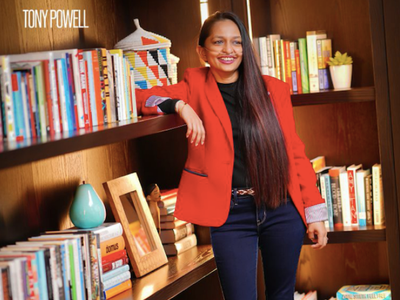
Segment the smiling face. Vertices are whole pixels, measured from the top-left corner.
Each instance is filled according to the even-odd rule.
[[[238,79],[239,73],[238,69],[242,61],[242,41],[239,29],[233,21],[227,19],[216,22],[212,27],[209,36],[205,39],[204,47],[198,46],[197,51],[201,59],[208,63],[213,74],[217,82],[224,83],[230,83],[234,82]]]

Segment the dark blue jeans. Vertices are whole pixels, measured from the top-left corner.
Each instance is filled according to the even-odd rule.
[[[259,208],[255,205],[253,196],[245,196],[232,196],[230,210],[227,222],[220,227],[210,227],[212,245],[223,292],[226,300],[257,300],[257,286],[256,282],[257,272],[258,251],[260,247],[263,263],[266,300],[293,300],[296,272],[300,253],[306,228],[299,214],[289,197],[286,203],[274,210]]]

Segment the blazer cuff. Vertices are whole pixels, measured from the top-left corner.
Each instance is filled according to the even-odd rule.
[[[146,100],[145,107],[153,107],[157,106],[165,101],[166,100],[170,99],[169,97],[165,97],[157,96],[153,95]],[[158,113],[162,113],[162,110],[158,107],[157,107],[157,111]]]
[[[307,224],[328,220],[328,213],[327,208],[325,203],[321,203],[313,206],[307,207],[305,209],[305,214],[306,222]]]

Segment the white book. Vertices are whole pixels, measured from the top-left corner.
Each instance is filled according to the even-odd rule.
[[[267,54],[269,71],[269,75],[273,77],[277,78],[276,70],[276,66],[274,52],[274,41],[278,40],[282,39],[281,38],[280,34],[269,34],[271,35],[267,35],[267,39],[269,39],[267,45]]]
[[[260,63],[262,74],[263,75],[269,75],[268,63],[267,54],[267,38],[265,37],[259,37],[258,42],[259,40],[259,49],[260,59]]]
[[[111,122],[116,122],[116,113],[115,102],[114,73],[112,58],[110,53],[107,49],[106,53],[107,59],[107,70],[108,74],[109,90],[110,107],[111,111],[111,120],[108,120],[109,124]]]
[[[130,271],[126,271],[108,280],[106,280],[103,282],[104,290],[107,290],[113,287],[114,286],[118,285],[125,281],[129,280],[131,278],[131,274]]]
[[[366,203],[364,178],[370,174],[370,170],[366,170],[359,170],[356,172],[356,176],[357,180],[356,179],[357,185],[357,199],[359,219],[359,225],[361,226],[365,226],[367,225],[366,208]]]
[[[39,250],[45,248],[50,250],[50,268],[51,274],[47,274],[46,273],[47,277],[51,277],[52,286],[53,298],[55,300],[59,300],[60,298],[58,282],[58,280],[62,280],[57,277],[56,255],[55,251],[54,246],[43,247],[43,245],[39,245],[35,243],[30,244],[32,243],[27,242],[27,244],[13,245],[8,245],[8,246],[1,249],[1,251],[11,251],[16,252],[19,250],[24,251],[25,249],[25,252],[28,246],[29,248],[27,249],[34,250]],[[6,252],[9,253],[13,253],[11,252]]]
[[[306,36],[307,34],[307,46],[308,64],[309,78],[310,92],[318,92],[319,90],[318,64],[317,53],[317,39],[323,39],[327,38],[325,31],[321,30],[316,31],[307,31]]]
[[[10,272],[10,284],[11,292],[13,296],[12,300],[25,300],[23,294],[22,282],[21,273],[21,266],[20,262],[16,259],[12,259],[2,258],[0,256],[0,267],[4,266],[7,267],[8,265]]]
[[[320,179],[321,196],[325,201],[325,205],[327,206],[327,210],[328,208],[326,195],[325,178],[324,176],[321,176]],[[329,222],[329,217],[328,220],[324,221],[325,227],[328,228],[330,227]]]
[[[375,164],[372,168],[373,191],[373,199],[374,225],[381,225],[385,224],[384,198],[383,192],[382,179],[381,164]]]
[[[5,117],[4,115],[5,123],[2,125],[6,127],[7,140],[12,141],[16,140],[15,123],[13,111],[14,111],[13,105],[11,81],[11,75],[10,60],[9,56],[1,56],[0,62],[1,64],[2,70],[0,86],[2,95],[2,102],[4,103],[4,107]]]
[[[341,172],[339,176],[341,195],[342,209],[343,225],[346,226],[351,226],[350,207],[349,191],[348,186],[348,179],[347,172]]]
[[[87,92],[89,93],[90,111],[90,113],[92,121],[92,126],[97,126],[98,124],[97,108],[96,99],[95,87],[94,82],[94,77],[92,59],[92,52],[90,51],[86,51],[82,52],[83,59],[87,62],[87,75],[88,79],[87,84],[88,88]]]
[[[81,84],[79,64],[78,53],[78,49],[66,49],[64,50],[52,51],[55,59],[60,58],[66,58],[66,52],[70,55],[72,59],[72,73],[75,87],[74,102],[76,102],[78,115],[78,128],[85,128],[84,119],[84,110],[83,99],[81,89]]]
[[[132,114],[133,118],[137,118],[138,115],[137,112],[136,100],[135,89],[134,69],[133,69],[128,60],[128,64],[130,65],[130,76],[131,80],[130,85],[131,85],[132,103]]]

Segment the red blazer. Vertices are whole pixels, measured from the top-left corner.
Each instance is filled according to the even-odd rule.
[[[146,100],[151,96],[168,97],[185,101],[191,106],[201,119],[205,128],[206,137],[204,145],[194,146],[188,138],[188,155],[180,181],[175,212],[175,216],[179,219],[205,226],[221,226],[227,219],[230,207],[232,174],[234,161],[234,149],[231,122],[225,105],[212,72],[207,68],[186,69],[184,77],[178,84],[166,87],[154,87],[149,90],[136,90],[138,114],[163,114],[157,111],[157,106],[147,107]],[[311,164],[304,151],[304,145],[296,134],[289,88],[287,84],[272,77],[264,76],[264,80],[271,97],[284,135],[289,162],[289,174],[290,180],[288,190],[291,197],[304,222],[306,223],[305,208],[324,203],[316,186],[316,176]]]

